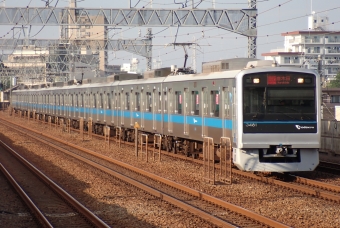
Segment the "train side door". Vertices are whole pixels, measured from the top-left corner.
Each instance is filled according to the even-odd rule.
[[[152,96],[152,100],[153,104],[151,104],[152,106],[152,118],[153,126],[153,130],[156,130],[157,129],[156,122],[156,113],[158,109],[157,105],[157,101],[158,99],[156,97],[156,93],[155,89],[153,89]]]
[[[173,93],[172,89],[169,89],[168,92],[168,132],[171,133],[173,132]]]
[[[100,117],[101,103],[101,93],[102,92],[98,91],[95,93],[96,97],[95,95],[96,99],[96,120],[98,121],[100,120],[99,115]]]
[[[202,90],[202,122],[202,137],[207,137],[208,135],[208,130],[206,124],[206,118],[208,115],[209,108],[208,97],[208,93],[207,88],[204,87]]]
[[[64,91],[63,96],[63,116],[66,117],[67,109],[67,102],[68,96]]]
[[[141,104],[141,128],[144,129],[144,125],[145,121],[144,117],[145,111],[147,107],[146,100],[147,96],[143,94],[145,93],[144,92],[142,89],[140,94]]]
[[[93,122],[94,120],[94,115],[93,115],[95,112],[95,93],[91,92],[90,94],[89,92],[89,108],[90,106],[89,111],[89,119],[91,116]]]
[[[70,116],[69,114],[70,118],[73,118],[75,114],[74,115],[75,108],[74,97],[75,97],[74,93],[71,93],[70,96],[70,108],[69,106],[70,112]]]
[[[135,95],[131,89],[131,92],[129,92],[129,99],[130,103],[129,101],[130,105],[129,103],[130,108],[129,106],[130,110],[130,127],[133,127],[134,125],[134,116],[135,104],[134,100],[135,102]]]
[[[233,146],[236,147],[237,147],[237,125],[238,125],[236,120],[237,110],[237,103],[236,90],[235,85],[232,89],[232,98],[229,99],[232,100],[233,104],[232,105],[232,120],[233,125],[232,128],[233,142]]]
[[[156,105],[155,109],[157,109],[156,112],[155,118],[156,124],[156,128],[157,132],[161,133],[163,128],[162,125],[163,121],[162,116],[162,92],[161,87],[159,90],[155,92],[156,94],[156,96],[155,101]]]
[[[132,111],[131,96],[132,93],[131,92],[127,90],[124,94],[125,98],[125,111],[126,109],[125,115],[126,121],[127,126],[125,127],[128,127],[130,121],[130,126],[133,126],[131,125],[132,123],[132,116],[131,118],[132,114]],[[124,119],[124,123],[125,125],[125,121]]]
[[[84,104],[84,99],[83,95],[84,96],[82,92],[80,92],[79,95],[79,104],[78,102],[79,106],[78,108],[79,110],[79,114],[78,116],[79,118],[82,117],[85,119],[85,115]]]
[[[110,91],[109,96],[108,94],[109,98],[109,104],[110,102],[109,107],[110,111],[109,113],[111,117],[110,116],[111,122],[111,124],[114,125],[114,114],[115,110],[114,95],[114,91]]]
[[[77,114],[78,110],[78,96],[76,92],[74,92],[73,95],[72,100],[73,98],[72,112],[72,116],[73,114],[72,118],[75,118]]]
[[[69,118],[72,118],[73,111],[72,113],[73,107],[73,95],[71,92],[68,96],[69,100],[68,98],[68,111],[69,109],[68,114]]]
[[[120,123],[123,127],[125,122],[124,120],[125,116],[126,104],[124,93],[124,92],[122,89],[120,94],[119,92],[120,104],[121,104],[120,107],[121,107],[120,110]]]
[[[133,120],[139,124],[141,124],[141,93],[137,91],[136,90],[134,97],[135,95],[135,100],[134,98],[135,103],[135,107],[134,111],[135,109],[134,117],[135,119]]]
[[[189,114],[189,110],[190,106],[189,103],[189,99],[188,88],[184,88],[183,101],[184,101],[183,103],[184,105],[183,109],[184,125],[184,135],[189,135],[189,125],[187,119],[187,115]]]
[[[98,103],[99,101],[98,108],[98,115],[100,115],[96,118],[99,119],[100,121],[104,121],[105,117],[105,107],[104,109],[105,105],[105,99],[104,101],[105,95],[104,97],[105,93],[105,90],[104,92],[102,88],[101,88],[98,94],[99,98],[98,96]]]
[[[222,124],[223,130],[222,135],[223,137],[227,137],[227,119],[229,119],[230,113],[229,115],[230,108],[229,91],[229,87],[224,87],[222,91],[222,107],[221,105],[222,111]]]
[[[121,97],[120,99],[120,94],[121,93],[117,92],[115,94],[115,103],[116,117],[115,119],[117,127],[118,126],[120,126],[120,115],[121,113],[120,114],[121,106],[120,101]]]
[[[105,91],[104,91],[102,99],[103,99],[103,109],[102,107],[103,113],[103,118],[105,124],[107,121],[106,115],[107,116],[109,96],[108,96],[109,94]]]

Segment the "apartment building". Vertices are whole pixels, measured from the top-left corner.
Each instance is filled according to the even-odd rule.
[[[340,69],[340,31],[330,31],[327,29],[329,22],[327,17],[322,17],[315,14],[312,14],[309,18],[308,24],[309,30],[303,31],[294,31],[280,34],[284,37],[284,48],[271,50],[270,52],[261,54],[267,60],[274,60],[281,66],[290,66],[303,67],[313,69],[318,69],[319,60],[321,65],[322,80],[328,82],[334,78]]]

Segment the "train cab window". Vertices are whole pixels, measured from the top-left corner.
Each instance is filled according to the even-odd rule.
[[[211,91],[210,96],[211,94],[210,110],[210,115],[215,117],[219,117],[219,91]]]
[[[147,109],[144,111],[149,112],[153,111],[152,110],[151,105],[152,107],[152,96],[150,92],[146,92],[146,105],[145,109]]]
[[[126,110],[130,110],[130,93],[128,92],[125,93],[126,105]]]
[[[191,105],[192,103],[191,108],[192,106],[191,113],[193,115],[199,115],[199,100],[200,102],[199,96],[199,92],[197,91],[192,91],[191,96]]]
[[[175,98],[176,96],[175,103],[175,113],[182,114],[182,95],[181,91],[175,91]]]
[[[167,93],[165,92],[163,94],[164,106],[163,110],[165,114],[167,112],[168,102],[167,97]]]
[[[135,102],[136,106],[135,109],[136,111],[140,111],[140,107],[141,103],[140,94],[141,93],[137,92],[135,94]]]

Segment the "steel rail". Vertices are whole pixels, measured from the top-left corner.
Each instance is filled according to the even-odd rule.
[[[294,175],[290,175],[293,179],[293,181],[299,183],[324,189],[331,191],[340,193],[340,186],[330,184],[326,183],[324,183],[317,181],[305,178]]]
[[[292,184],[271,178],[265,177],[256,176],[255,174],[249,173],[244,172],[239,170],[233,169],[233,173],[234,173],[241,176],[254,179],[265,183],[278,185],[279,186],[298,191],[307,194],[311,195],[325,199],[338,202],[340,203],[340,196],[328,193],[323,191],[311,189],[305,187]],[[324,185],[330,185],[328,184],[324,183],[326,184]]]
[[[234,212],[245,216],[256,221],[258,221],[272,227],[290,227],[283,224],[263,216],[224,201],[201,192],[182,185],[167,179],[160,177],[156,175],[137,168],[127,164],[108,157],[97,153],[87,149],[59,139],[35,130],[27,128],[26,127],[15,124],[17,123],[9,122],[19,127],[43,136],[76,149],[90,154],[98,158],[103,159],[110,162],[125,168],[163,183],[181,190],[200,199],[210,202]],[[78,155],[73,154],[68,151],[57,146],[49,143],[53,148],[60,150],[72,156],[77,156],[77,159],[83,160],[84,158]],[[46,141],[23,132],[23,133],[40,141],[46,144]],[[96,163],[92,162],[93,166],[97,166],[101,169],[103,168]],[[216,219],[213,215],[208,221]],[[219,225],[221,219],[218,219],[216,225]],[[160,193],[162,197],[165,194]],[[113,170],[108,169],[109,172]],[[190,205],[187,206],[191,207]]]
[[[340,172],[340,165],[335,163],[324,161],[320,161],[320,162],[317,168],[326,169],[333,171]]]
[[[170,196],[148,186],[132,179],[112,170],[78,155],[68,151],[55,145],[51,143],[29,134],[21,131],[23,133],[30,137],[31,137],[58,150],[63,152],[79,160],[113,176],[152,195],[159,198],[180,208],[184,210],[192,213],[215,225],[225,227],[235,228],[235,226],[207,213],[188,204],[180,201]],[[70,143],[66,143],[63,141],[53,137],[45,135],[44,133],[38,132],[34,130],[23,127],[24,128],[35,133],[56,141],[63,143],[69,146],[87,153],[88,150],[74,145]],[[90,151],[92,156],[96,156],[95,152]],[[97,156],[103,158],[107,159],[107,157],[103,156]]]
[[[325,199],[338,202],[340,203],[340,196],[339,196],[322,191],[308,188],[301,186],[296,185],[266,177],[261,177],[251,173],[245,172],[235,169],[232,170],[233,174],[235,174],[248,178],[254,179],[265,183],[273,184],[290,189],[301,192],[305,194],[311,195]],[[332,188],[330,184],[322,183],[317,184],[324,187],[320,187],[318,188],[328,189]],[[166,152],[162,152],[163,154],[167,154],[170,156],[176,157],[183,160],[183,156],[173,154]],[[189,160],[198,163],[203,164],[203,162],[199,160],[195,160],[190,158],[186,158],[184,159]],[[310,183],[315,183],[318,181],[310,180],[309,181]],[[296,181],[299,181],[306,183],[306,181],[302,179]],[[336,189],[337,189],[337,186],[332,187]],[[16,123],[10,122],[14,124]],[[43,134],[41,133],[39,132],[39,134]],[[216,166],[216,168],[220,168],[218,167]],[[313,186],[313,184],[309,185]],[[335,190],[330,190],[333,191]]]
[[[39,209],[35,204],[25,192],[13,177],[1,163],[0,164],[0,168],[1,172],[5,175],[6,178],[19,195],[20,197],[25,203],[31,211],[42,227],[48,227],[53,228],[52,224],[51,224]],[[3,143],[0,139],[0,144],[3,145]]]
[[[19,154],[3,142],[0,139],[0,142],[3,146],[6,149],[10,152],[24,165],[41,180],[55,192],[58,194],[77,210],[80,213],[93,225],[96,227],[104,227],[108,228],[109,226],[105,223],[93,213],[81,204],[74,198],[55,183],[48,177],[39,170],[32,165],[24,158]]]

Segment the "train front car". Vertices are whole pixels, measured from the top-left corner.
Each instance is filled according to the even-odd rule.
[[[320,106],[320,82],[319,77],[314,71],[298,68],[282,67],[250,69],[242,72],[237,79],[237,100],[238,98],[237,117],[242,117],[238,118],[234,141],[233,161],[236,166],[243,170],[250,171],[281,172],[310,171],[315,169],[319,162],[319,157],[318,150],[320,146]]]

